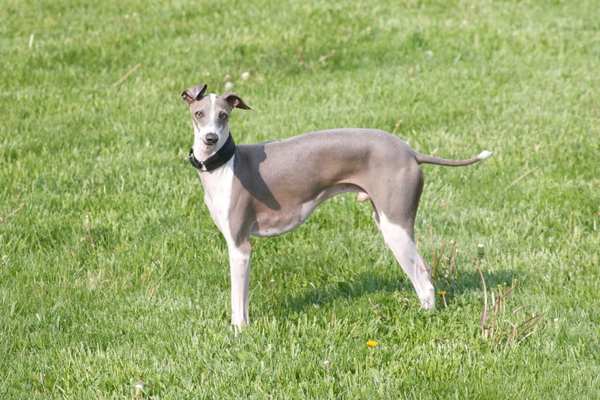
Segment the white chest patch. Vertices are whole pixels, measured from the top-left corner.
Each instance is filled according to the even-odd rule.
[[[231,230],[229,223],[229,213],[231,202],[234,172],[234,155],[227,163],[216,169],[210,172],[202,172],[201,179],[204,189],[204,200],[213,220],[228,242],[232,240]]]

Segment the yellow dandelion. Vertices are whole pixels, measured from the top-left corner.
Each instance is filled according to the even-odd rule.
[[[373,348],[377,347],[379,343],[375,340],[371,339],[367,341],[367,345],[369,348]]]
[[[438,293],[442,298],[444,306],[445,307],[447,307],[446,296],[447,292],[445,290],[442,290],[438,291]]]

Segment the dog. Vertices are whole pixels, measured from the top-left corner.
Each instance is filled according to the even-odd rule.
[[[290,231],[304,222],[319,204],[337,194],[345,192],[358,192],[357,201],[370,201],[373,208],[373,217],[386,243],[409,278],[424,309],[434,309],[435,295],[430,269],[416,250],[414,238],[414,224],[423,184],[423,176],[419,166],[423,163],[450,166],[466,166],[488,158],[493,154],[485,150],[474,158],[463,160],[449,160],[418,153],[397,137],[381,130],[350,128],[325,130],[307,133],[284,140],[248,145],[235,145],[229,126],[229,116],[234,109],[251,109],[240,97],[233,93],[207,94],[207,85],[201,84],[183,91],[182,97],[191,112],[194,140],[188,159],[196,169],[204,191],[204,200],[212,218],[227,243],[230,268],[231,292],[231,323],[237,329],[249,324],[249,285],[251,254],[250,236],[274,236]]]

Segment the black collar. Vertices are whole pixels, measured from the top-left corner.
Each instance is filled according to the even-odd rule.
[[[220,149],[214,154],[202,162],[194,156],[193,149],[191,147],[188,158],[191,164],[197,169],[201,171],[211,171],[218,168],[228,162],[234,154],[236,147],[232,137],[231,132],[226,141]]]

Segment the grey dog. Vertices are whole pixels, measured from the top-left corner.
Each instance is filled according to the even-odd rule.
[[[284,140],[250,145],[235,145],[228,124],[229,116],[234,108],[250,109],[240,97],[232,93],[220,95],[206,93],[207,86],[202,84],[186,90],[181,94],[191,113],[195,139],[188,159],[196,167],[204,190],[204,200],[215,223],[227,242],[230,266],[232,323],[237,329],[249,324],[248,303],[251,248],[249,236],[273,236],[292,230],[304,222],[315,208],[326,199],[343,192],[357,192],[358,201],[369,200],[373,207],[374,219],[386,243],[409,278],[424,309],[432,309],[436,301],[430,270],[417,251],[414,240],[414,222],[423,185],[423,177],[419,165],[423,163],[451,166],[466,166],[490,157],[493,153],[484,151],[474,158],[466,160],[448,160],[417,153],[399,138],[380,130],[351,128],[326,130],[307,133]]]

